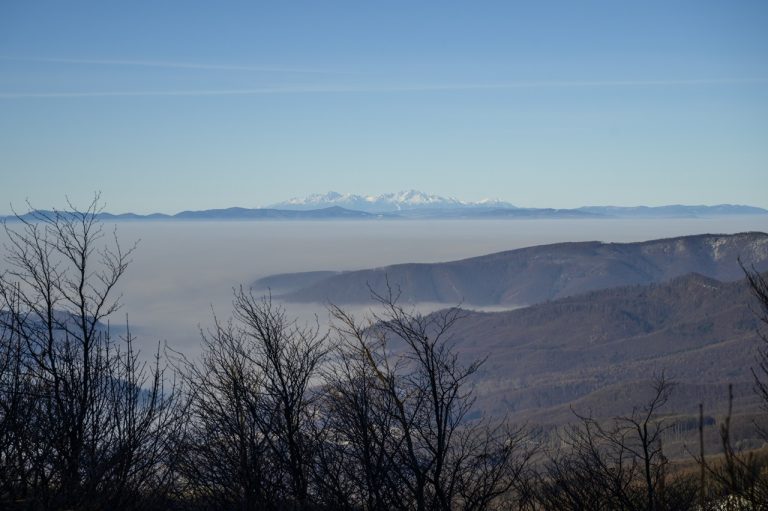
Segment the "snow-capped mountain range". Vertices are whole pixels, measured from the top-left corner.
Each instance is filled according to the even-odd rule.
[[[424,209],[488,208],[504,208],[515,209],[512,204],[496,199],[485,199],[477,202],[463,201],[456,198],[433,195],[414,190],[376,195],[341,194],[333,191],[323,194],[313,194],[303,198],[296,197],[268,206],[270,208],[289,210],[309,210],[337,206],[349,209],[368,212],[389,212],[405,210]]]
[[[567,209],[518,207],[497,199],[486,199],[478,201],[464,201],[456,198],[433,195],[414,190],[377,195],[341,194],[333,191],[323,194],[313,194],[303,198],[294,198],[264,207],[251,208],[235,207],[201,210],[188,210],[173,214],[158,213],[146,214],[99,212],[98,217],[103,220],[113,221],[214,220],[271,220],[430,219],[543,219],[684,218],[725,217],[744,215],[768,216],[768,210],[751,206],[727,204],[703,205],[627,206],[589,206]],[[57,214],[72,215],[66,211],[59,212],[36,210],[20,215],[0,216],[0,221],[36,221],[43,217]]]

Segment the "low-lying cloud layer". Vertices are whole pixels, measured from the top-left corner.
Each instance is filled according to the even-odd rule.
[[[199,345],[199,329],[211,325],[213,312],[223,320],[230,315],[232,288],[275,273],[321,270],[349,270],[384,266],[397,263],[446,261],[528,246],[559,242],[592,240],[626,242],[701,233],[731,233],[755,230],[768,232],[768,217],[741,217],[736,218],[660,220],[404,221],[274,222],[152,222],[122,223],[118,225],[118,236],[125,246],[141,239],[121,286],[123,308],[112,321],[120,324],[126,314],[144,352],[148,353],[162,340],[183,353],[195,356]],[[315,314],[324,326],[329,322],[324,304],[287,305],[288,313],[302,321],[313,321]],[[436,304],[421,304],[427,310],[438,308]],[[354,314],[364,314],[368,308],[360,307]]]

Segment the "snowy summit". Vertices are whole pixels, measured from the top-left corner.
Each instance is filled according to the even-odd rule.
[[[415,190],[377,195],[342,194],[332,191],[322,194],[312,194],[303,198],[295,197],[285,201],[273,204],[267,207],[278,209],[311,210],[335,206],[369,212],[386,212],[417,209],[446,209],[479,207],[490,208],[514,208],[513,204],[495,199],[486,199],[476,202],[464,201],[451,197],[445,197],[429,194]]]

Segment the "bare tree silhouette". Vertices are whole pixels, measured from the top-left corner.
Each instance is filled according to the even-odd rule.
[[[521,482],[529,455],[521,446],[522,430],[490,425],[487,421],[470,420],[468,415],[474,403],[470,379],[483,362],[461,363],[450,342],[450,328],[462,317],[462,310],[455,308],[425,316],[400,306],[396,292],[389,286],[387,294],[372,293],[383,312],[374,314],[366,324],[360,324],[340,307],[332,307],[341,352],[340,363],[329,382],[330,409],[335,411],[336,444],[351,448],[352,454],[344,453],[338,457],[360,475],[363,501],[373,509],[414,509],[418,510],[487,509],[499,497]]]
[[[133,248],[123,249],[114,232],[108,237],[97,217],[101,209],[98,193],[88,207],[82,211],[69,204],[70,211],[34,211],[4,225],[9,240],[4,255],[9,269],[0,276],[0,325],[4,330],[0,356],[3,450],[0,459],[4,476],[2,499],[51,509],[62,508],[94,509],[113,506],[125,509],[147,504],[146,498],[157,497],[170,481],[168,451],[172,444],[170,437],[178,416],[172,390],[166,388],[166,376],[158,354],[152,367],[139,362],[130,330],[120,337],[112,337],[107,319],[121,307],[114,291],[128,266]]]

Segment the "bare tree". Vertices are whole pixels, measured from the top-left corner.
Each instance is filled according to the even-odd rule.
[[[751,451],[743,451],[737,448],[732,437],[731,421],[733,414],[733,387],[728,385],[728,412],[720,424],[719,433],[722,456],[714,460],[708,460],[702,455],[693,457],[708,477],[706,486],[702,485],[702,500],[709,501],[714,509],[726,509],[730,511],[764,510],[768,508],[768,478],[766,478],[766,460]]]
[[[0,501],[23,501],[29,496],[31,463],[34,453],[31,436],[36,432],[34,420],[37,416],[37,392],[26,365],[25,342],[19,335],[12,315],[2,310],[0,322]],[[19,301],[14,299],[15,305]]]
[[[234,306],[234,316],[243,324],[245,333],[255,342],[255,355],[251,360],[263,376],[264,404],[260,427],[278,467],[282,469],[289,484],[289,496],[297,508],[307,508],[308,502],[310,477],[314,456],[314,425],[317,415],[315,404],[316,400],[310,388],[314,378],[319,376],[318,370],[327,352],[326,335],[321,335],[318,324],[314,327],[302,327],[295,321],[289,321],[283,308],[274,304],[269,296],[259,298],[241,288],[235,295]]]
[[[357,324],[352,316],[342,309],[335,307],[331,310],[336,319],[334,330],[337,335],[333,360],[325,370],[322,422],[317,471],[318,489],[323,502],[341,509],[362,509],[373,510],[408,509],[407,503],[402,497],[405,490],[401,481],[396,474],[395,459],[388,450],[398,442],[395,402],[381,385],[379,369],[367,357],[373,353],[359,349],[358,341],[366,338],[365,327]]]
[[[751,290],[757,302],[757,310],[754,310],[755,314],[763,325],[768,327],[768,278],[763,274],[757,272],[754,268],[750,269],[746,267],[739,261],[741,267],[745,274]],[[760,330],[760,336],[762,340],[762,345],[758,350],[757,367],[752,369],[756,390],[762,401],[764,409],[768,413],[768,333]],[[768,432],[762,431],[764,438],[768,439]]]
[[[9,269],[0,276],[0,322],[5,331],[0,358],[3,362],[3,405],[20,411],[24,396],[34,399],[34,405],[25,407],[26,429],[15,428],[22,442],[15,452],[3,452],[0,459],[16,458],[15,466],[20,478],[12,482],[21,496],[47,508],[79,508],[128,507],[140,505],[138,496],[147,496],[169,482],[165,452],[171,445],[167,435],[177,417],[172,389],[166,388],[166,377],[158,356],[151,368],[139,362],[130,331],[120,338],[113,337],[106,321],[120,306],[114,291],[129,263],[133,247],[124,251],[113,232],[110,241],[98,219],[101,208],[98,194],[83,212],[69,204],[71,211],[32,211],[28,216],[16,216],[16,223],[4,223],[9,242],[5,248],[5,260]]]
[[[638,476],[638,467],[621,443],[605,443],[602,433],[594,419],[584,417],[579,425],[572,426],[561,433],[560,442],[555,452],[545,464],[539,478],[536,494],[541,505],[545,509],[624,510],[635,509],[636,502],[634,486]]]
[[[625,446],[632,456],[640,462],[646,497],[646,503],[648,511],[654,511],[665,506],[663,500],[664,496],[659,493],[665,482],[665,470],[668,462],[662,451],[662,433],[671,426],[658,416],[658,411],[666,404],[673,389],[673,384],[662,374],[652,382],[652,397],[646,405],[640,409],[634,409],[632,414],[628,416],[623,416],[616,419],[617,431]]]
[[[390,288],[387,295],[373,294],[383,311],[362,325],[339,307],[331,307],[342,348],[341,379],[337,376],[329,382],[336,409],[345,410],[336,417],[341,423],[336,426],[339,442],[351,446],[357,459],[355,465],[365,477],[361,504],[373,509],[388,508],[421,510],[486,509],[498,497],[508,492],[521,477],[527,458],[520,447],[521,431],[491,426],[488,422],[468,420],[468,414],[474,403],[469,381],[482,362],[462,364],[450,343],[450,328],[461,318],[462,310],[455,308],[426,316],[407,310],[397,303],[398,296]]]
[[[182,448],[180,471],[184,480],[183,488],[186,500],[201,508],[222,509],[260,509],[270,507],[274,486],[278,484],[270,466],[266,438],[261,432],[261,420],[263,392],[262,384],[263,376],[252,363],[254,346],[242,332],[236,329],[231,321],[224,325],[215,320],[213,331],[202,334],[203,354],[199,363],[192,363],[182,358],[185,383],[190,403],[189,427]]]
[[[720,426],[719,433],[723,455],[722,460],[715,462],[708,462],[702,454],[696,459],[703,471],[708,474],[712,483],[707,490],[727,508],[736,510],[745,509],[768,509],[768,479],[766,473],[765,461],[751,452],[741,452],[734,444],[731,427],[733,396],[732,384],[728,386],[729,399],[728,412]],[[757,318],[764,326],[768,325],[768,279],[754,268],[746,268],[740,259],[739,264],[744,272],[751,291],[758,305],[753,311]],[[757,366],[751,368],[756,393],[761,399],[764,412],[768,412],[768,335],[763,329],[757,329],[762,343],[757,352]],[[758,430],[764,439],[768,440],[768,431],[758,425]]]
[[[695,495],[691,484],[681,480],[669,480],[666,472],[668,461],[662,451],[662,435],[670,426],[659,414],[660,409],[666,404],[674,386],[663,374],[653,380],[651,398],[643,405],[634,409],[631,415],[616,417],[604,424],[592,417],[576,414],[580,423],[566,430],[561,437],[562,445],[556,454],[550,457],[540,481],[539,497],[545,507],[568,509],[613,509],[653,511],[691,508]]]
[[[325,336],[320,334],[319,328],[302,327],[287,318],[284,309],[274,304],[269,296],[259,297],[241,288],[235,292],[233,318],[224,326],[216,320],[213,331],[203,335],[203,357],[198,363],[184,362],[184,372],[191,405],[190,436],[184,450],[182,473],[189,484],[188,494],[198,496],[198,504],[208,502],[211,508],[254,509],[306,509],[311,505],[310,488],[316,449],[316,397],[312,385],[317,382],[319,367],[326,353]]]

